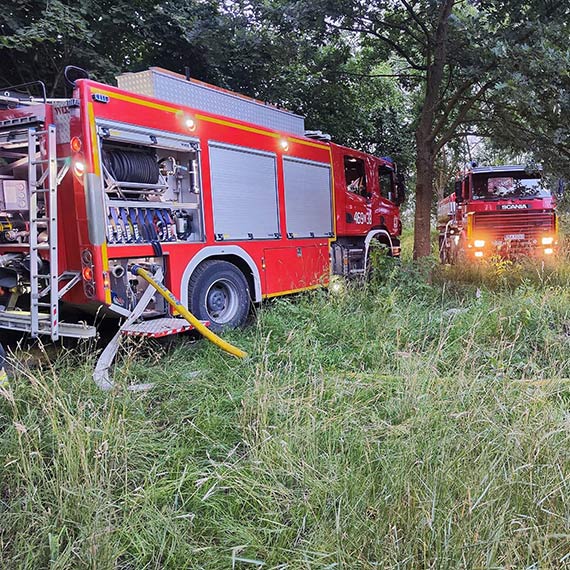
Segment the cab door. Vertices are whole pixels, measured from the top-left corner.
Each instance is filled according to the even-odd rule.
[[[397,205],[398,197],[394,170],[385,164],[381,164],[377,166],[377,172],[379,184],[379,196],[374,208],[373,217],[374,227],[386,228],[392,236],[399,233],[399,210]]]
[[[344,157],[344,167],[346,191],[345,197],[346,235],[362,235],[366,233],[372,225],[372,206],[371,195],[372,180],[365,160],[355,155],[346,154]]]

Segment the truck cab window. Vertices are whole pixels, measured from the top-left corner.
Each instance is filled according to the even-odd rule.
[[[351,156],[345,156],[344,159],[345,177],[346,181],[347,191],[353,193],[366,197],[367,196],[365,166],[364,160]]]
[[[385,167],[381,166],[379,169],[379,179],[381,195],[385,198],[393,202],[395,202],[396,197],[395,193],[393,176],[391,170]]]

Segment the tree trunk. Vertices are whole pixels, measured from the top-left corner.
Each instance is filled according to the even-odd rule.
[[[414,248],[413,255],[414,259],[429,256],[431,252],[431,208],[433,196],[434,160],[433,154],[430,151],[430,144],[416,135],[417,154],[416,157],[416,198],[414,232]]]
[[[427,67],[425,96],[416,133],[416,200],[414,238],[414,259],[429,256],[431,252],[430,225],[431,206],[433,194],[433,183],[435,168],[435,142],[434,123],[436,110],[440,101],[440,91],[446,59],[446,44],[450,17],[455,0],[445,0],[440,4],[437,29],[433,38],[432,50],[427,53]]]

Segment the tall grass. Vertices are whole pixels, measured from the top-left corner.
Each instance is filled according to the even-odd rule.
[[[9,389],[0,395],[0,564],[5,568],[205,568],[356,569],[389,568],[570,568],[570,349],[570,293],[560,276],[550,281],[523,276],[515,286],[492,279],[485,283],[472,276],[460,281],[435,268],[406,263],[385,268],[365,287],[348,287],[333,295],[322,290],[265,304],[250,329],[225,335],[252,354],[248,361],[236,361],[203,342],[182,344],[170,352],[128,352],[115,371],[119,389],[111,395],[98,392],[91,380],[93,354],[63,354],[49,367],[17,370]],[[157,385],[150,393],[130,393],[121,387],[150,380]]]

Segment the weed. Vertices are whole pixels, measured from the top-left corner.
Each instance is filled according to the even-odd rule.
[[[21,367],[0,398],[0,566],[8,568],[221,568],[356,569],[387,568],[561,568],[570,566],[569,446],[568,407],[570,400],[570,294],[564,279],[569,269],[525,268],[513,284],[504,280],[505,273],[519,271],[516,267],[498,266],[489,274],[457,274],[433,265],[403,262],[361,286],[348,285],[341,295],[320,291],[272,301],[259,309],[255,325],[226,335],[252,355],[247,361],[236,361],[206,343],[182,343],[167,353],[159,346],[146,354],[135,348],[118,365],[114,375],[119,388],[109,395],[98,391],[90,379],[94,354],[63,353],[45,368]],[[120,386],[153,381],[156,387],[149,393],[129,393]]]

